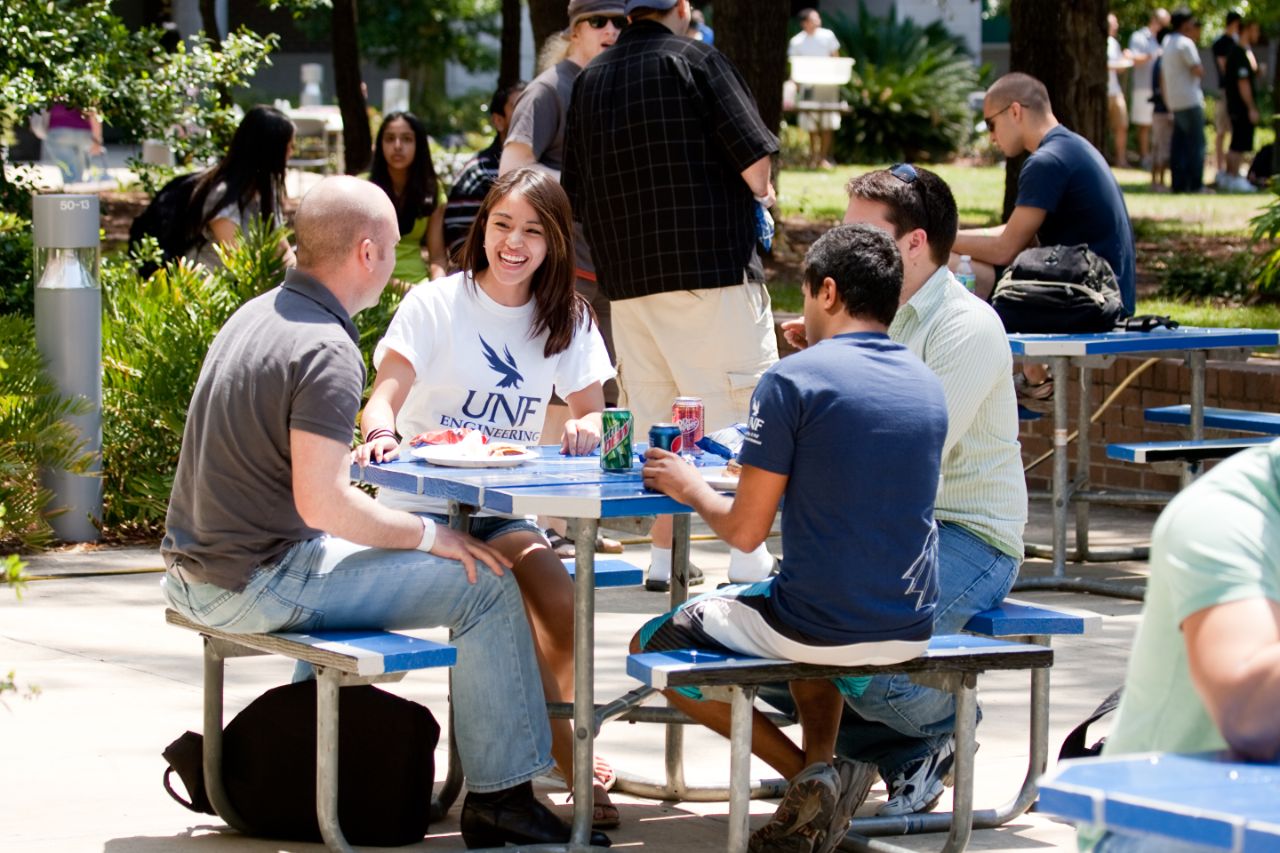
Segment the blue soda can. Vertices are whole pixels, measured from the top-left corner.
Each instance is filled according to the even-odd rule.
[[[757,238],[765,253],[770,253],[775,232],[775,223],[770,213],[762,203],[757,203],[755,218],[756,224]]]
[[[648,438],[650,448],[657,448],[672,452],[678,452],[678,448],[683,431],[680,425],[673,423],[660,423],[650,427]]]

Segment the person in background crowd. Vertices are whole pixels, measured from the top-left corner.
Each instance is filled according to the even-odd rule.
[[[688,33],[689,37],[699,40],[711,47],[714,45],[714,30],[706,24],[704,15],[702,11],[696,8],[692,10],[690,26]]]
[[[444,209],[439,202],[439,184],[432,162],[426,130],[420,119],[410,112],[392,112],[385,116],[375,139],[373,159],[367,178],[386,192],[396,208],[402,237],[396,247],[396,263],[392,278],[406,286],[428,279],[441,278],[449,266],[444,249],[443,225]],[[428,250],[430,268],[423,262],[422,250]]]
[[[1238,43],[1242,16],[1238,11],[1229,11],[1226,16],[1223,34],[1213,42],[1211,49],[1214,59],[1218,83],[1218,96],[1215,103],[1214,129],[1215,170],[1215,183],[1227,175],[1226,137],[1232,126],[1226,97],[1228,82],[1226,75],[1226,64],[1228,58]],[[1198,39],[1198,24],[1197,33],[1194,38]]]
[[[450,191],[443,218],[444,239],[452,268],[458,268],[461,251],[472,223],[488,191],[498,176],[500,157],[515,105],[526,85],[524,81],[518,81],[512,85],[500,88],[494,94],[489,105],[489,116],[497,134],[489,145],[471,158],[457,176]]]
[[[1203,186],[1204,156],[1204,97],[1201,87],[1203,72],[1197,43],[1201,30],[1198,20],[1188,12],[1179,11],[1171,16],[1171,32],[1164,41],[1161,67],[1163,75],[1162,92],[1174,122],[1171,149],[1171,180],[1173,193],[1199,193]]]
[[[1173,127],[1173,118],[1163,97],[1162,70],[1163,56],[1158,56],[1153,65],[1152,81],[1153,85],[1151,98],[1152,104],[1151,160],[1152,189],[1162,192],[1168,190],[1165,181],[1165,174],[1170,162]],[[1169,30],[1165,29],[1158,34],[1161,42]]]
[[[776,332],[757,247],[757,205],[772,206],[771,159],[779,141],[764,124],[742,76],[720,51],[686,37],[691,11],[688,0],[627,0],[631,23],[615,45],[592,61],[576,82],[566,130],[563,181],[596,260],[600,286],[612,303],[621,380],[638,428],[669,421],[676,396],[701,396],[708,430],[746,422],[751,391],[765,370],[777,360]],[[666,516],[655,521],[647,590],[668,591],[671,571],[671,518]],[[768,577],[775,561],[762,543],[749,554],[731,550],[729,577],[736,582]],[[701,583],[702,573],[691,566],[689,583]]]
[[[1123,86],[1120,79],[1120,72],[1133,66],[1127,50],[1123,50],[1117,38],[1119,30],[1119,19],[1113,14],[1109,14],[1107,18],[1108,29],[1107,48],[1108,72],[1108,123],[1113,139],[1113,165],[1118,168],[1127,167],[1127,139],[1129,119]]]
[[[1135,129],[1141,169],[1153,169],[1150,147],[1154,110],[1152,98],[1154,74],[1153,70],[1160,53],[1159,33],[1168,26],[1170,19],[1169,12],[1161,7],[1153,11],[1147,24],[1132,33],[1129,42],[1129,54],[1134,64],[1132,79],[1132,101],[1130,111],[1130,120]]]
[[[821,17],[815,8],[805,8],[797,16],[802,29],[789,42],[788,57],[838,57],[840,50],[839,41],[832,31],[821,26]],[[833,168],[834,133],[841,127],[841,115],[837,112],[802,112],[799,117],[799,126],[809,133],[810,147],[809,168]],[[800,94],[801,99],[828,103],[839,102],[839,86],[820,85],[809,87]]]
[[[1256,192],[1256,187],[1240,172],[1245,158],[1253,152],[1254,132],[1259,120],[1255,91],[1258,64],[1252,48],[1259,38],[1260,28],[1257,20],[1245,20],[1240,24],[1239,39],[1228,56],[1224,73],[1227,109],[1231,122],[1231,138],[1227,158],[1227,174],[1218,179],[1218,188],[1235,192]]]
[[[257,216],[277,227],[283,227],[284,176],[293,148],[294,126],[285,114],[271,106],[255,106],[247,112],[234,134],[226,156],[215,166],[205,171],[199,179],[193,192],[187,225],[188,233],[196,238],[186,257],[211,269],[222,268],[222,262],[215,249],[216,245],[233,246],[238,243],[242,232]],[[295,265],[294,251],[283,238],[279,245],[279,252],[286,266]]]
[[[1197,753],[1229,749],[1247,760],[1274,763],[1280,750],[1280,632],[1280,494],[1280,441],[1227,458],[1178,494],[1160,515],[1152,534],[1149,581],[1116,718],[1103,749],[1104,756],[1144,753]],[[1099,829],[1084,827],[1080,832],[1082,849],[1097,841],[1097,853],[1180,853],[1184,848],[1163,840],[1146,841],[1136,836],[1107,835],[1099,841]]]
[[[504,444],[537,445],[547,433],[543,415],[554,388],[567,402],[572,416],[551,437],[569,455],[587,455],[599,445],[604,383],[615,374],[588,304],[573,288],[570,209],[561,187],[545,172],[527,167],[501,175],[483,202],[462,251],[462,271],[430,285],[412,288],[401,302],[372,359],[378,374],[360,422],[366,443],[356,450],[360,463],[395,458],[401,449],[397,434],[407,439],[434,430],[468,427]],[[472,532],[510,560],[526,604],[543,672],[543,689],[550,701],[573,701],[573,581],[535,523],[525,518],[479,513],[472,524]],[[432,514],[437,523],[447,523],[448,502],[382,489],[378,501],[395,508]],[[613,775],[606,762],[598,761],[594,825],[605,828],[618,825],[619,817],[605,790]],[[565,779],[572,778],[572,731],[567,719],[552,722],[552,752]]]
[[[303,197],[295,219],[299,261],[279,286],[243,304],[220,330],[207,353],[189,407],[160,550],[167,568],[161,586],[170,606],[200,624],[240,633],[447,626],[459,654],[451,675],[452,726],[468,787],[461,814],[461,833],[468,848],[567,842],[570,828],[535,797],[530,782],[553,767],[541,680],[524,604],[507,558],[468,535],[374,500],[350,482],[352,431],[366,381],[353,314],[377,304],[392,271],[399,234],[396,210],[383,192],[364,180],[340,175],[323,179]],[[594,832],[591,843],[609,845],[608,837]]]
[[[92,157],[99,157],[104,153],[101,121],[92,110],[82,111],[60,104],[54,104],[49,108],[46,135],[44,139],[45,148],[60,170],[64,184],[82,182],[87,175]]]

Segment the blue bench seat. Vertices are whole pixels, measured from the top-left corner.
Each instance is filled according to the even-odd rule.
[[[640,585],[643,581],[643,570],[621,559],[597,559],[595,561],[595,588],[604,588]],[[567,558],[562,561],[570,575],[576,577],[576,561],[572,558]]]
[[[1107,457],[1115,459],[1142,464],[1169,462],[1189,464],[1225,458],[1247,449],[1268,444],[1276,438],[1270,436],[1245,438],[1172,441],[1160,441],[1108,444]]]
[[[1280,436],[1280,413],[1263,412],[1213,407],[1205,407],[1203,411],[1203,423],[1206,428],[1211,428]],[[1147,408],[1145,412],[1146,420],[1156,423],[1174,424],[1186,426],[1191,424],[1191,408],[1189,404]]]

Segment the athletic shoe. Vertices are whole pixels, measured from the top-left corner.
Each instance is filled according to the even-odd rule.
[[[738,585],[749,585],[761,581],[735,581],[731,579],[716,585],[718,590]],[[769,573],[762,581],[774,577],[780,574],[780,561],[774,556],[772,566]]]
[[[644,583],[645,590],[653,592],[669,592],[670,586],[669,580],[665,579],[659,580],[647,577]],[[702,571],[695,565],[690,563],[688,567],[689,576],[687,585],[690,587],[700,585],[705,582],[705,577]]]
[[[952,772],[955,744],[954,738],[950,738],[938,751],[909,763],[897,773],[887,783],[889,798],[876,814],[880,816],[898,816],[931,811],[937,805],[943,794],[946,786],[953,784]]]
[[[840,779],[840,793],[824,838],[814,849],[816,853],[832,853],[844,838],[848,831],[852,815],[865,800],[872,786],[879,777],[878,769],[874,764],[842,758],[836,758],[835,767]]]
[[[816,763],[809,766],[790,782],[783,798],[770,821],[751,835],[748,850],[752,853],[813,853],[817,845],[824,841],[841,793],[841,777],[832,765]]]

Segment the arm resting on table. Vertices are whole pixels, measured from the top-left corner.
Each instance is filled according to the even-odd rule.
[[[734,548],[749,552],[761,545],[769,533],[788,480],[786,476],[748,465],[743,465],[736,494],[731,497],[715,492],[705,481],[696,468],[674,454],[651,448],[647,453],[643,474],[645,486],[662,492],[694,509],[721,539]]]
[[[1185,619],[1182,628],[1187,646],[1190,670],[1197,690],[1227,743],[1235,750],[1252,759],[1273,760],[1280,751],[1280,720],[1275,711],[1280,704],[1280,603],[1264,598],[1251,598],[1201,609]]]

